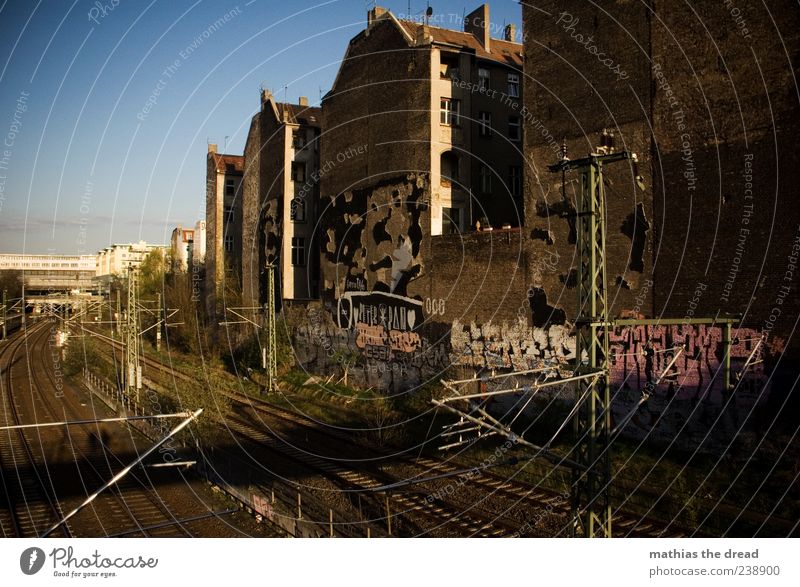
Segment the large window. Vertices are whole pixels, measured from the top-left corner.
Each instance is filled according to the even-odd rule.
[[[520,166],[513,165],[509,167],[509,189],[512,196],[517,197],[521,195],[522,191],[522,170]]]
[[[458,208],[442,208],[443,218],[443,234],[459,234],[461,231],[461,210]]]
[[[520,97],[520,79],[519,74],[513,73],[508,73],[508,97]]]
[[[478,73],[478,84],[480,89],[488,90],[491,87],[490,82],[491,75],[490,74],[490,70],[486,68],[479,68]]]
[[[511,141],[521,141],[521,126],[519,117],[514,116],[510,116],[508,120],[508,135]]]
[[[225,182],[225,195],[232,196],[235,194],[235,183],[233,179],[226,179]]]
[[[224,248],[225,252],[231,252],[233,251],[234,243],[234,239],[232,235],[226,235],[224,241]]]
[[[459,176],[459,164],[458,157],[451,151],[446,151],[441,154],[440,161],[440,165],[441,185],[447,187],[451,186],[454,181],[457,184]]]
[[[492,172],[490,168],[486,165],[482,165],[480,169],[480,186],[482,194],[490,194],[492,191]]]
[[[292,266],[305,267],[305,239],[302,237],[292,237]]]
[[[444,125],[459,126],[460,101],[449,98],[441,98],[440,105],[441,105],[440,118],[440,123]]]
[[[304,199],[300,198],[294,198],[291,200],[290,215],[290,219],[294,222],[306,222],[306,203]]]
[[[304,131],[300,130],[294,130],[292,134],[293,146],[295,149],[300,150],[304,148],[305,144],[305,135]]]
[[[444,79],[459,80],[459,58],[458,54],[444,52],[440,54],[440,77]]]
[[[306,166],[305,162],[292,162],[291,167],[292,180],[296,182],[305,182],[306,178]]]
[[[491,137],[491,132],[492,118],[490,112],[482,111],[479,114],[479,135],[482,137]]]

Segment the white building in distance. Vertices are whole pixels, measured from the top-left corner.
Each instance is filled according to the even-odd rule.
[[[155,245],[149,244],[144,241],[139,241],[138,243],[118,244],[114,244],[101,250],[97,255],[96,270],[97,277],[116,275],[124,275],[130,265],[138,266],[149,253],[157,249],[162,249],[167,254],[167,247],[160,245]]]

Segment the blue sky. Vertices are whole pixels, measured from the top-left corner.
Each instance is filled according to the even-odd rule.
[[[279,99],[294,101],[303,94],[314,104],[330,88],[349,39],[365,27],[366,11],[373,3],[362,0],[275,1],[271,0],[0,0],[0,252],[91,254],[112,242],[146,241],[165,244],[175,224],[191,225],[204,216],[205,155],[209,141],[232,153],[242,153],[251,116],[258,110],[260,86],[271,89]],[[479,6],[479,2],[442,0],[432,3],[439,23],[451,29],[458,26],[456,17]],[[491,21],[496,31],[509,22],[520,23],[520,6],[515,0],[500,0],[491,4]],[[378,2],[399,15],[407,14],[408,0]],[[421,14],[428,3],[414,0],[411,14]]]

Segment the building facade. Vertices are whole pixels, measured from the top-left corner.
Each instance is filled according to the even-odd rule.
[[[182,271],[186,271],[191,264],[194,252],[195,230],[189,229],[183,229],[180,225],[172,231],[170,242],[170,255],[173,268]]]
[[[207,244],[205,253],[207,309],[212,317],[216,317],[221,299],[220,292],[227,278],[234,284],[241,284],[242,268],[242,186],[245,163],[243,156],[217,153],[217,146],[209,143],[207,157],[206,184],[206,232]]]
[[[266,302],[268,264],[275,265],[276,295],[280,300],[307,300],[318,297],[319,258],[314,237],[317,230],[320,174],[319,159],[322,116],[319,108],[310,107],[306,98],[301,97],[298,104],[278,103],[269,92],[263,91],[261,98],[261,111],[253,118],[245,150],[245,160],[243,216],[243,289],[246,302],[255,307]]]
[[[369,10],[367,28],[351,40],[332,89],[322,100],[325,123],[321,160],[335,166],[335,172],[323,179],[323,198],[334,197],[350,189],[376,184],[388,178],[410,173],[427,175],[431,190],[430,235],[461,233],[471,230],[480,221],[482,228],[518,227],[523,223],[522,108],[522,45],[514,41],[517,32],[513,25],[506,27],[504,39],[492,39],[489,6],[485,4],[466,17],[462,32],[399,19],[380,6]]]
[[[154,250],[161,249],[165,254],[169,252],[169,247],[158,245],[149,244],[144,241],[140,241],[136,243],[114,244],[109,246],[98,252],[96,256],[96,276],[100,277],[123,276],[130,266],[138,267],[146,256]]]

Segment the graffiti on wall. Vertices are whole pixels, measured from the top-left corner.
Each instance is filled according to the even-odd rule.
[[[397,295],[380,292],[346,292],[338,301],[338,327],[356,330],[356,345],[367,358],[389,361],[402,358],[400,354],[413,353],[421,347],[421,339],[419,333],[414,331],[415,327],[423,324],[422,301]]]

